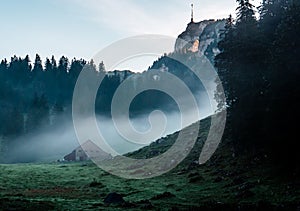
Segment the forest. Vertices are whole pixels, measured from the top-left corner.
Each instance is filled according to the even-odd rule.
[[[251,0],[237,0],[236,15],[229,15],[221,32],[215,33],[207,52],[171,52],[162,56],[143,73],[135,73],[128,70],[117,70],[110,72],[105,69],[105,61],[98,64],[91,60],[48,57],[43,62],[38,53],[32,61],[27,55],[23,58],[16,55],[0,61],[0,210],[206,210],[300,210],[300,171],[298,145],[299,139],[298,135],[300,112],[300,86],[298,85],[300,76],[300,0],[263,0],[258,9],[252,5]],[[105,161],[111,169],[104,170],[91,160],[81,161],[68,161],[61,159],[41,160],[34,152],[42,154],[65,147],[71,149],[67,142],[57,145],[61,140],[58,136],[77,142],[76,136],[65,136],[73,129],[72,114],[72,102],[73,92],[78,77],[85,67],[97,76],[105,76],[99,88],[95,105],[95,113],[105,119],[110,119],[112,98],[119,85],[126,79],[132,80],[132,86],[136,83],[143,83],[150,70],[167,71],[181,79],[195,95],[205,89],[190,68],[175,60],[179,57],[193,63],[204,55],[208,57],[221,79],[212,81],[215,86],[213,90],[216,108],[213,114],[177,132],[161,137],[149,144],[125,154],[126,158],[133,158],[138,160],[136,165],[127,166],[126,162],[120,162],[120,155]],[[130,106],[131,117],[143,117],[155,109],[165,112],[179,111],[171,97],[161,92],[151,90],[137,95]],[[226,126],[221,142],[214,153],[206,163],[200,163],[199,159],[213,128],[218,133],[222,128],[212,124],[212,119],[224,113],[226,108]],[[166,165],[155,165],[157,172],[147,169],[146,161],[162,155],[174,146],[190,152],[177,166],[172,165],[179,153],[167,160]],[[195,144],[189,148],[176,144],[181,131],[184,134],[182,141],[188,141],[195,135]],[[115,176],[113,171],[116,166],[125,167],[124,171],[131,175],[130,179]],[[158,176],[154,175],[166,166],[172,166],[170,171]],[[200,131],[189,131],[200,123]],[[12,150],[10,157],[18,158],[10,163],[8,154]],[[135,179],[135,175],[144,175],[145,179]],[[28,153],[35,158],[24,160]],[[199,26],[202,22],[191,24],[187,26]],[[113,133],[111,129],[107,127],[107,133]],[[209,29],[204,36],[211,34]],[[114,142],[115,135],[109,140]],[[15,151],[11,149],[23,146]]]
[[[140,84],[149,77],[145,73],[134,73],[128,70],[107,72],[103,61],[97,66],[92,59],[88,62],[82,59],[75,58],[70,61],[67,57],[62,56],[57,62],[53,55],[51,59],[47,58],[44,63],[40,57],[37,53],[33,63],[28,55],[24,58],[12,56],[9,63],[6,58],[0,62],[0,77],[1,81],[0,88],[0,120],[6,124],[0,124],[0,137],[2,136],[6,142],[10,142],[16,138],[26,134],[33,134],[41,129],[46,128],[51,129],[59,126],[62,120],[71,122],[72,116],[72,103],[73,91],[78,77],[83,69],[90,71],[97,77],[104,75],[104,78],[98,90],[95,105],[95,111],[99,115],[110,117],[111,113],[111,104],[115,91],[124,80],[131,76],[136,76],[131,78],[131,89],[136,83]],[[173,99],[166,94],[155,90],[148,90],[137,95],[130,106],[130,116],[142,115],[155,109],[159,109],[168,112],[177,111],[178,109]],[[169,70],[164,70],[172,73],[181,78],[194,93],[202,89],[201,83],[193,73],[193,72],[182,64],[175,60],[164,55],[152,64],[148,71],[168,66]],[[86,87],[91,89],[88,82]]]
[[[299,124],[300,88],[298,84],[300,73],[300,63],[299,59],[300,51],[300,2],[296,0],[264,0],[259,9],[259,19],[256,18],[253,5],[247,0],[238,0],[237,17],[234,21],[231,15],[227,20],[226,28],[218,45],[221,52],[215,57],[215,64],[224,87],[226,93],[228,112],[227,128],[224,136],[233,142],[238,154],[245,153],[249,154],[266,153],[276,165],[282,166],[286,170],[299,171],[299,155],[297,147],[299,140],[297,131]]]
[[[298,85],[299,74],[300,8],[299,0],[264,0],[259,8],[259,17],[256,16],[255,8],[249,0],[238,0],[237,16],[235,21],[230,14],[218,45],[220,52],[215,58],[214,62],[224,88],[227,102],[220,102],[220,108],[227,106],[228,118],[224,139],[229,140],[234,144],[236,153],[254,153],[266,152],[276,162],[281,163],[288,168],[296,168],[299,157],[297,151],[297,135],[300,100],[300,89]],[[29,56],[22,58],[15,56],[11,57],[9,61],[3,58],[0,64],[0,119],[4,124],[0,125],[0,137],[15,137],[35,131],[40,125],[54,125],[60,114],[71,115],[72,93],[78,77],[84,66],[92,68],[96,75],[106,72],[103,61],[97,66],[92,60],[88,62],[82,59],[69,59],[63,56],[57,61],[54,57],[48,58],[43,62],[37,53],[34,62],[30,60]],[[115,91],[122,81],[131,75],[136,74],[128,71],[115,71],[110,74],[106,73],[105,79],[99,90],[96,105],[96,112],[109,115],[111,100]],[[165,66],[174,74],[187,81],[193,77],[192,73],[186,74],[189,70],[177,62],[164,55],[148,69]],[[156,103],[150,102],[147,93],[131,106],[137,111],[154,108],[163,103],[171,103],[171,99],[161,93],[156,93]],[[216,94],[217,102],[219,93],[217,89]],[[189,83],[191,89],[193,89],[193,83]]]
[[[2,60],[0,66],[0,76],[1,80],[0,89],[0,101],[1,105],[0,114],[0,118],[2,122],[6,122],[6,124],[1,124],[0,130],[0,134],[6,137],[10,137],[19,136],[25,133],[33,131],[42,125],[55,125],[55,117],[59,116],[63,113],[69,116],[73,90],[78,76],[85,65],[93,69],[97,74],[96,67],[93,61],[87,62],[82,59],[78,60],[74,58],[70,63],[67,57],[62,56],[57,63],[53,55],[51,59],[46,59],[44,64],[37,53],[33,65],[28,55],[24,58],[13,56],[9,62],[5,59]],[[111,91],[120,83],[120,78],[116,72],[105,79],[109,81]],[[105,71],[104,63],[100,63],[98,72]]]

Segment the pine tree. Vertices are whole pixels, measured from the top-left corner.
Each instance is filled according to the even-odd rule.
[[[59,72],[62,73],[68,73],[68,71],[69,63],[68,58],[67,58],[64,56],[62,56],[59,61],[58,68]]]
[[[222,31],[220,43],[219,41],[218,46],[220,52],[215,58],[215,65],[218,70],[222,82],[223,80],[223,85],[226,87],[225,92],[226,92],[227,104],[231,105],[233,100],[234,90],[230,87],[233,83],[233,82],[229,80],[230,69],[231,70],[232,70],[235,62],[236,62],[233,54],[233,48],[235,44],[235,42],[234,21],[231,15],[230,15],[228,19],[226,20],[225,29]]]
[[[8,66],[7,60],[5,59],[3,59],[0,64],[0,70],[3,71],[7,70]]]
[[[35,59],[33,71],[37,73],[40,72],[44,71],[43,70],[42,61],[39,55],[37,54],[36,53],[36,58]]]
[[[237,17],[235,29],[236,37],[235,47],[234,51],[236,58],[240,62],[252,64],[257,60],[257,56],[258,49],[257,42],[255,42],[259,40],[258,34],[259,35],[258,27],[256,19],[254,10],[254,6],[247,0],[236,0],[240,3],[237,9]]]
[[[49,58],[46,58],[45,65],[45,71],[48,72],[52,71],[53,69],[53,67]]]
[[[55,70],[57,69],[57,64],[55,59],[53,55],[52,57],[51,60],[52,69]]]
[[[103,61],[101,61],[99,65],[99,72],[105,72],[106,71],[105,66]]]
[[[286,0],[263,0],[262,4],[259,9],[260,15],[260,20],[259,22],[260,28],[264,34],[266,38],[266,41],[270,40],[269,41],[273,42],[274,40],[275,33],[278,26],[281,21],[283,16],[286,9],[287,4],[288,4]]]

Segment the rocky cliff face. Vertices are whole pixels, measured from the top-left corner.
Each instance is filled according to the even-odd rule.
[[[177,40],[175,44],[175,52],[197,51],[200,53],[205,54],[211,61],[215,55],[219,52],[217,46],[218,40],[219,42],[220,35],[225,26],[225,20],[206,20],[196,23],[189,23],[185,31],[179,35]]]

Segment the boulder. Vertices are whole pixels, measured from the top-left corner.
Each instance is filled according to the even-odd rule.
[[[122,196],[122,195],[119,194],[115,192],[111,193],[110,193],[105,197],[104,202],[106,204],[124,204],[125,202]]]

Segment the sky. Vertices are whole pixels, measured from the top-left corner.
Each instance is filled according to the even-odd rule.
[[[215,1],[207,0],[163,0],[63,0],[0,0],[0,25],[1,29],[0,38],[0,59],[9,58],[14,55],[23,57],[28,54],[33,61],[36,53],[37,53],[43,58],[54,56],[58,58],[64,55],[70,58],[82,58],[89,60],[99,51],[110,44],[121,39],[136,35],[147,34],[158,34],[176,37],[185,29],[190,20],[190,4],[194,3],[194,17],[195,21],[200,21],[204,19],[219,19],[228,17],[229,14],[235,14],[235,9],[237,5],[235,0],[219,0]],[[252,2],[255,6],[259,5],[260,0],[253,0]]]

